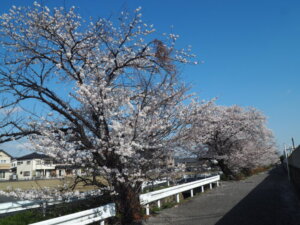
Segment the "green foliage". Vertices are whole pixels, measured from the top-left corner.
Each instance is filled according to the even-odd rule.
[[[99,207],[97,206],[102,205],[106,203],[108,203],[104,201],[103,202],[104,196],[102,200],[98,198],[89,200],[78,201],[71,203],[63,203],[56,205],[47,207],[45,218],[43,215],[42,210],[41,208],[37,209],[33,209],[24,211],[7,216],[0,219],[0,225],[28,225],[28,224],[37,222],[65,215],[74,213],[92,208]]]
[[[230,180],[230,177],[223,173],[223,174],[220,175],[220,179],[223,181],[227,181]]]
[[[170,208],[175,207],[173,206],[177,205],[177,203],[173,201],[171,202],[165,202],[162,206],[161,208],[163,209]]]
[[[142,193],[146,193],[159,190],[164,189],[172,186],[168,186],[167,184],[163,185],[159,185],[152,187],[148,187],[144,189]]]
[[[157,214],[160,210],[161,212],[161,208],[157,207],[159,206],[154,206],[151,208],[151,212],[154,214]]]
[[[43,217],[42,213],[36,210],[29,210],[19,213],[6,217],[0,219],[0,225],[25,225],[36,222],[52,218],[48,216],[44,217]]]
[[[221,180],[225,181],[232,180],[242,180],[246,179],[246,178],[251,176],[268,170],[275,166],[273,165],[268,165],[268,166],[252,168],[243,168],[237,173],[232,177],[227,176],[224,174],[221,175]]]

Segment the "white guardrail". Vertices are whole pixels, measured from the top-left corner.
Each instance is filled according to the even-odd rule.
[[[83,198],[70,198],[72,199],[62,200],[51,200],[51,199],[46,201],[44,200],[29,200],[10,202],[4,203],[0,203],[0,215],[3,214],[21,211],[35,208],[44,207],[46,211],[47,206],[58,204],[65,202],[67,203],[79,200],[83,200]],[[148,182],[143,182],[142,186],[142,190],[146,187],[164,183],[168,183],[168,181],[166,180],[160,180],[156,181]]]
[[[32,201],[30,200],[24,200],[26,201],[21,201],[2,203],[0,205],[0,214],[2,214],[20,211],[29,209],[42,207],[46,207],[46,205],[50,205],[59,204],[63,202],[62,200],[50,200],[46,202],[47,201],[37,200]]]
[[[149,215],[150,213],[149,203],[156,201],[157,201],[157,206],[160,208],[161,205],[160,202],[161,199],[174,195],[176,195],[176,200],[179,204],[179,194],[183,192],[188,191],[190,190],[191,196],[192,198],[193,196],[193,189],[198,188],[196,187],[201,187],[201,191],[204,192],[204,185],[210,184],[209,185],[211,190],[212,188],[212,183],[216,183],[218,187],[219,185],[220,176],[218,175],[216,176],[200,180],[179,185],[173,187],[167,188],[160,190],[143,194],[140,195],[140,202],[142,205],[146,205],[146,214]]]
[[[101,221],[100,225],[104,225],[104,220],[110,217],[114,217],[116,215],[115,204],[116,203],[112,203],[99,207],[83,211],[76,213],[71,214],[44,221],[31,224],[29,225],[84,225],[92,223],[99,221]]]
[[[145,188],[152,187],[162,184],[167,184],[169,187],[169,181],[166,179],[161,179],[163,180],[159,180],[144,182],[142,183],[141,190],[143,191]]]
[[[31,224],[29,225],[82,225],[89,224],[94,222],[101,221],[100,225],[104,225],[104,219],[115,216],[116,214],[116,210],[115,203],[111,203],[104,206],[99,207],[63,216],[52,219],[39,222]],[[191,198],[194,194],[192,190],[198,187],[201,187],[201,191],[204,192],[204,185],[209,185],[210,189],[212,189],[212,184],[215,183],[219,186],[220,175],[208,178],[171,187],[156,191],[155,191],[140,195],[140,203],[146,206],[146,214],[149,215],[150,211],[149,203],[156,201],[159,208],[160,206],[160,200],[169,196],[176,195],[176,199],[179,204],[179,194],[186,191],[190,190]],[[0,213],[6,213],[40,207],[46,202],[42,201],[19,201],[15,202],[4,203],[0,204]],[[63,201],[56,201],[52,200],[47,202],[47,205],[59,204]]]

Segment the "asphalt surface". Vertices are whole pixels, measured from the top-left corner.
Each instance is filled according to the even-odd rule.
[[[286,173],[281,166],[269,171],[255,175],[243,181],[238,181],[222,182],[220,187],[215,188],[193,198],[189,201],[181,204],[176,207],[162,210],[158,215],[150,217],[144,224],[147,225],[236,225],[300,225],[300,201],[293,187],[288,181]]]

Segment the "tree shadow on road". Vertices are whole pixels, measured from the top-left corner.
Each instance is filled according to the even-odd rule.
[[[215,224],[217,225],[300,225],[300,203],[293,187],[288,181],[286,173],[280,165],[270,171],[268,177],[264,180],[244,198],[226,214]]]

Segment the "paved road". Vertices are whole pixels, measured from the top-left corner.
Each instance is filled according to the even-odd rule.
[[[236,225],[300,225],[300,201],[293,188],[287,180],[286,175],[280,166],[270,171],[255,175],[245,180],[241,181],[222,182],[221,186],[198,196],[189,201],[182,204],[175,208],[167,209],[163,210],[159,215],[152,217],[145,222],[146,225]]]

